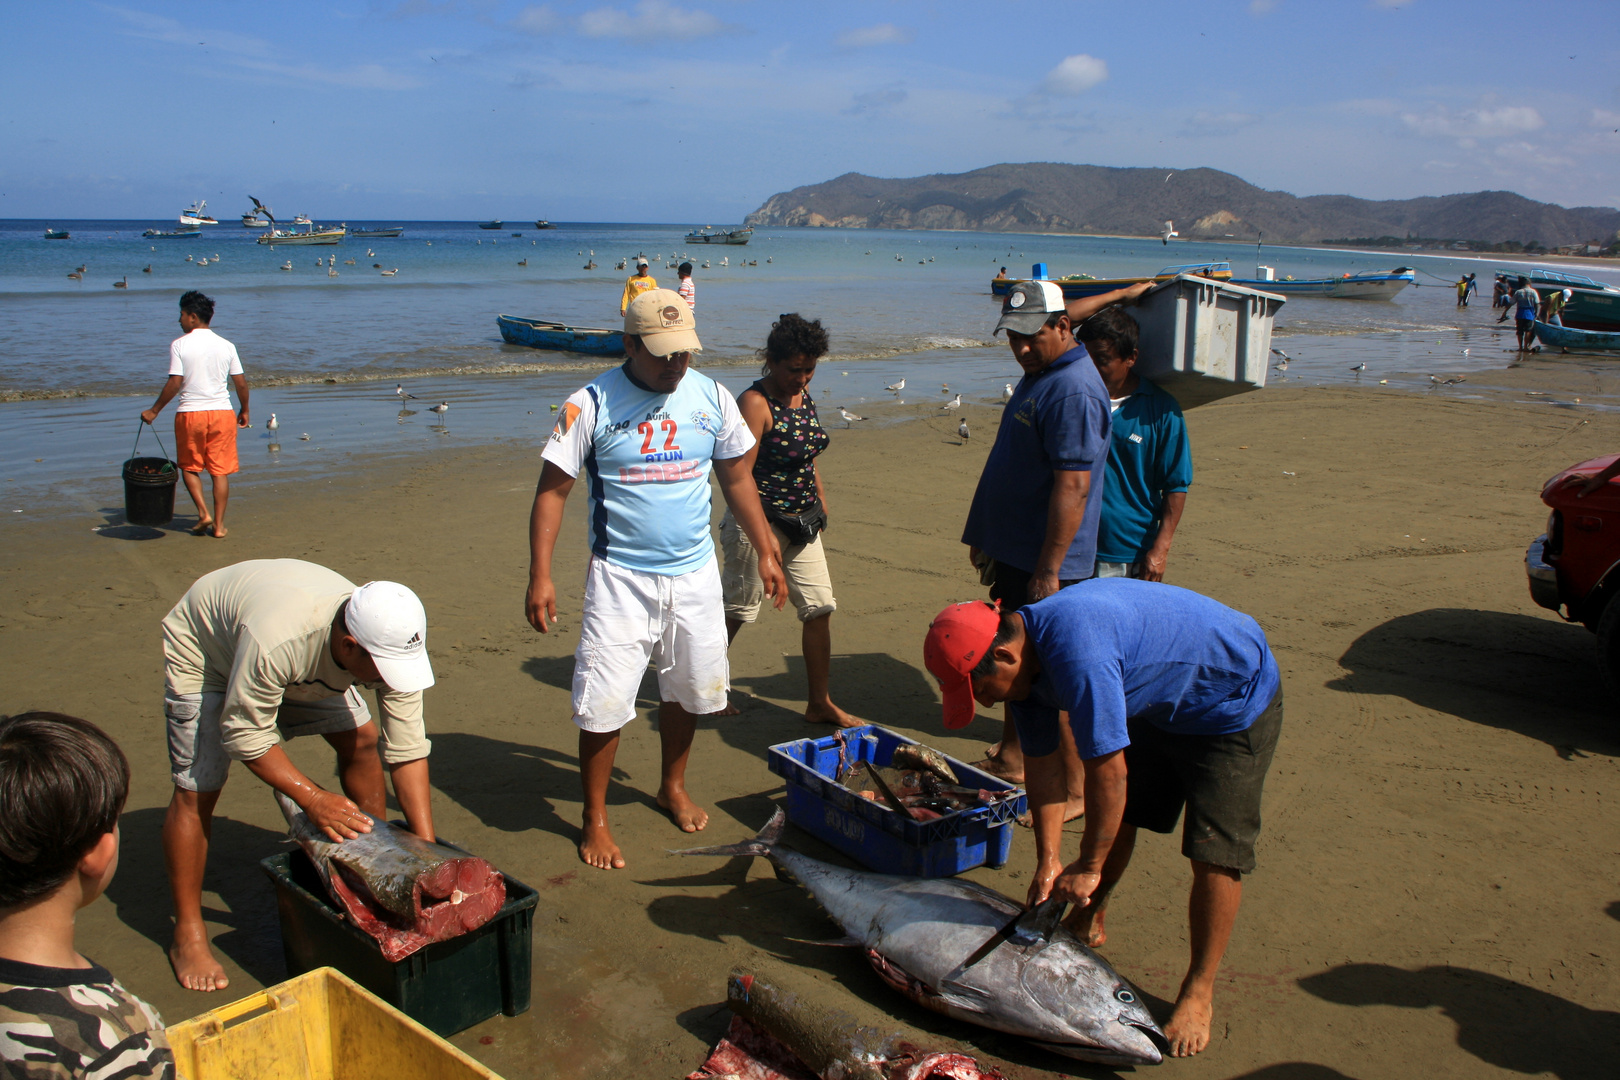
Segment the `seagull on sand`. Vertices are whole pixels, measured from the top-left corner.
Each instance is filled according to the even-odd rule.
[[[428,411],[435,413],[442,419],[450,406],[447,401],[442,401],[440,404],[429,407]]]
[[[942,411],[947,410],[952,410],[960,408],[962,401],[962,397],[959,392],[953,399],[940,407]]]
[[[850,426],[854,422],[864,421],[866,418],[855,414],[840,406],[839,411],[841,417],[846,421],[846,426]]]
[[[1013,387],[1011,383],[1006,383],[1004,387],[1001,398],[1002,402],[1005,403],[1009,402],[1013,394]]]
[[[397,384],[394,393],[402,400],[412,400],[416,399],[416,395],[410,393],[405,391],[402,384]]]
[[[1179,237],[1179,233],[1174,229],[1172,221],[1166,220],[1163,224],[1163,230],[1161,236],[1162,244],[1167,245],[1170,237]]]
[[[1275,348],[1271,348],[1271,353],[1281,358],[1274,366],[1279,370],[1286,370],[1292,359],[1291,356],[1282,350]]]
[[[276,414],[272,413],[269,419],[266,423],[266,429],[274,434],[279,428],[279,423]]]
[[[894,384],[887,385],[885,389],[892,392],[899,392],[904,390],[907,381],[903,378]]]
[[[1366,370],[1366,362],[1361,362],[1350,369],[1351,372],[1359,373]]]
[[[957,430],[960,437],[965,441],[969,440],[970,434],[969,427],[965,417],[960,423]]]

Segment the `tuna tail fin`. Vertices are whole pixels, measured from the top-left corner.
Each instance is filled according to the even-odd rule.
[[[711,846],[672,851],[671,854],[728,857],[769,857],[772,848],[779,842],[786,823],[786,817],[782,809],[777,809],[772,817],[753,839],[736,844]]]

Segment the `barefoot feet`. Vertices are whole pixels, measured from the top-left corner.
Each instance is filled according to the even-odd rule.
[[[223,968],[212,953],[205,928],[199,927],[189,932],[177,929],[175,939],[169,951],[172,966],[179,983],[188,989],[207,992],[227,988],[229,980]]]
[[[1002,747],[1000,743],[986,748],[986,756],[982,759],[972,763],[972,767],[979,769],[1014,785],[1023,785],[1025,781],[1024,767],[1021,756],[1016,760],[1012,760],[1010,756],[1002,754]]]
[[[1164,1026],[1163,1031],[1170,1045],[1170,1056],[1175,1057],[1190,1057],[1204,1050],[1209,1043],[1212,1018],[1213,985],[1191,985],[1184,983],[1170,1019]]]
[[[212,519],[199,520],[197,524],[189,530],[192,535],[201,536],[211,535],[214,523]]]
[[[603,813],[602,815],[587,815],[583,827],[579,850],[580,858],[589,865],[602,869],[622,869],[626,863],[618,846],[614,841]]]
[[[683,788],[671,787],[661,787],[657,795],[657,804],[666,811],[674,822],[683,832],[692,833],[702,830],[707,826],[709,819],[707,812],[691,800]]]
[[[846,712],[830,701],[823,704],[812,704],[807,706],[804,715],[805,722],[830,724],[839,728],[849,728],[865,726],[865,721]]]

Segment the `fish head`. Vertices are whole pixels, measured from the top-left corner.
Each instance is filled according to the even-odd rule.
[[[1019,979],[1031,1003],[1046,1013],[1054,1024],[1069,1036],[1061,1041],[1042,1038],[1042,1044],[1063,1055],[1086,1061],[1118,1065],[1148,1065],[1162,1062],[1165,1037],[1135,987],[1070,932],[1061,928],[1047,943],[1029,948]]]

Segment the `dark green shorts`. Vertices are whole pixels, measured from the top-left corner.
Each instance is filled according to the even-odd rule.
[[[1255,868],[1254,846],[1260,831],[1263,786],[1279,733],[1284,709],[1280,688],[1275,698],[1247,730],[1219,735],[1170,734],[1142,720],[1129,721],[1130,744],[1124,751],[1128,773],[1125,823],[1156,832],[1170,834],[1186,806],[1182,851],[1187,858],[1247,873]]]

